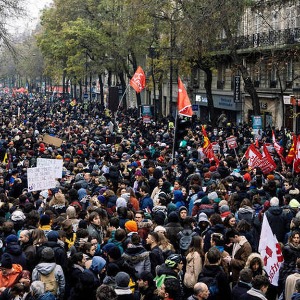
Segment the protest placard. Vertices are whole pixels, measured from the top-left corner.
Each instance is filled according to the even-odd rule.
[[[63,159],[51,159],[41,158],[37,158],[37,167],[55,167],[55,174],[56,172],[55,178],[62,178],[62,177]]]
[[[48,166],[46,167],[42,167],[28,168],[27,170],[28,190],[30,192],[41,190],[49,189],[51,188],[55,188],[57,183],[55,180],[55,172],[56,174],[55,166]]]

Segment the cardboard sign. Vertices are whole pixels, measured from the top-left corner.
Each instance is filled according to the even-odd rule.
[[[55,175],[56,169],[55,171],[55,166],[50,166],[52,167],[47,166],[49,167],[43,167],[29,168],[27,169],[28,189],[29,192],[43,190],[52,189],[50,188],[55,188],[57,183],[55,180]]]
[[[37,158],[37,167],[54,167],[55,169],[55,178],[62,178],[62,177],[63,159],[51,159],[41,158]]]
[[[59,138],[54,137],[47,134],[46,133],[43,137],[43,142],[49,144],[53,145],[57,147],[60,147],[62,143],[63,140]]]

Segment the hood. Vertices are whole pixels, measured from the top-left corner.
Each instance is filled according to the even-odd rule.
[[[6,247],[6,252],[14,256],[18,256],[22,254],[22,248],[19,244],[15,243],[9,243]]]
[[[36,267],[37,271],[44,275],[47,275],[52,272],[55,267],[56,267],[56,263],[49,263],[43,262],[45,263],[39,263]]]
[[[133,253],[129,253],[127,248],[126,253],[123,254],[124,259],[133,263],[134,264],[136,264],[142,261],[143,261],[149,257],[149,252],[145,251],[134,254]]]
[[[264,266],[264,263],[262,258],[260,254],[258,253],[254,253],[250,254],[246,262],[245,267],[246,268],[250,268],[250,263],[253,259],[257,257],[258,258],[262,261],[261,262],[262,266]]]
[[[273,206],[269,207],[268,212],[273,215],[278,216],[282,214],[282,208],[278,206],[274,206],[272,207]]]
[[[241,208],[239,208],[238,212],[241,213],[253,213],[254,211],[251,207],[247,206]]]

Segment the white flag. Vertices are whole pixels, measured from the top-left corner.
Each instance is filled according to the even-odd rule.
[[[278,287],[278,282],[279,272],[280,266],[283,261],[283,258],[280,246],[275,235],[274,235],[267,219],[266,214],[264,214],[258,250],[262,257],[264,262],[264,268],[269,278],[271,284]]]

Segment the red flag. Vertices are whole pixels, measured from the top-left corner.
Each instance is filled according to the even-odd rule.
[[[276,152],[281,159],[285,159],[283,157],[283,150],[284,150],[282,146],[279,145],[276,141],[274,130],[272,130],[272,139],[274,148]]]
[[[293,142],[291,146],[288,154],[285,159],[285,160],[287,164],[291,164],[293,161],[295,157],[296,152],[295,149],[296,151],[297,141],[297,136],[295,135],[293,135]]]
[[[136,71],[132,78],[131,77],[130,83],[131,87],[138,93],[140,93],[145,87],[146,83],[146,79],[145,74],[142,68],[139,66]]]
[[[282,260],[282,255],[280,247],[276,237],[273,233],[267,218],[266,214],[264,214],[261,233],[260,238],[258,250],[262,257],[264,262],[264,269],[266,272],[272,285],[278,286],[279,271]]]
[[[260,164],[261,169],[264,174],[267,174],[271,172],[276,169],[277,166],[270,154],[268,150],[266,145],[265,144],[263,145],[262,160]]]
[[[211,143],[207,135],[207,133],[205,128],[202,124],[202,132],[204,139],[204,143],[202,147],[203,151],[203,152],[207,158],[211,161],[213,160],[215,161],[217,166],[219,165],[219,160],[216,156],[213,150],[212,144]]]
[[[192,106],[190,100],[188,96],[185,88],[180,78],[178,78],[178,100],[177,104],[178,108],[178,114],[181,115],[188,117],[192,117],[193,113]]]
[[[295,155],[293,164],[293,168],[295,173],[300,173],[300,136],[298,136],[298,137],[295,148]]]
[[[255,140],[255,144],[256,148],[259,148],[259,142],[257,137]]]
[[[256,167],[261,159],[262,159],[262,155],[261,154],[256,148],[254,145],[255,144],[251,144],[246,151],[244,155],[248,161],[248,166],[252,168]]]

